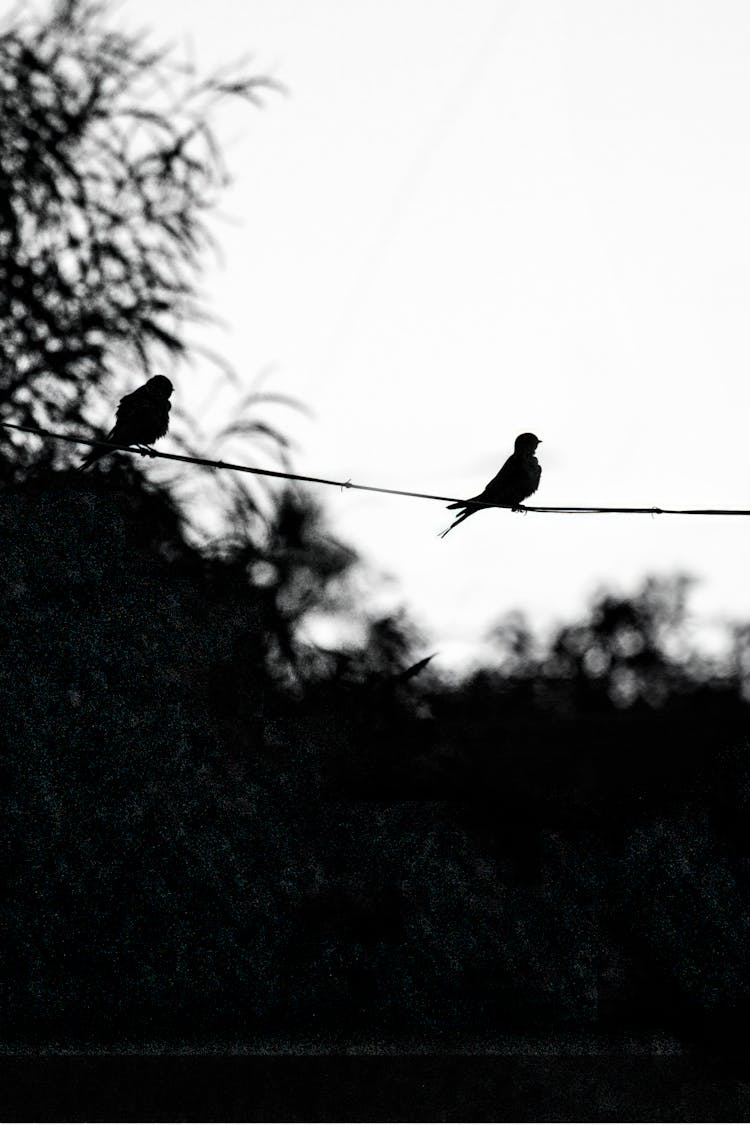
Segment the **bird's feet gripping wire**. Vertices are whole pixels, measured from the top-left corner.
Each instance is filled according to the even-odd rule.
[[[143,444],[138,443],[133,447],[143,456],[148,456],[152,458],[156,457],[157,455],[156,451],[151,446]]]
[[[512,507],[512,512],[518,512],[524,515],[528,514],[528,510],[523,504],[519,504]]]

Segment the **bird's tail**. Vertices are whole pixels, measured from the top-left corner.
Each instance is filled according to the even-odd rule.
[[[76,469],[77,472],[82,472],[92,465],[102,457],[106,455],[108,451],[107,448],[92,446],[90,451]],[[109,432],[104,440],[111,441],[113,437],[113,431]]]
[[[98,460],[103,454],[104,451],[93,449],[76,468],[76,472],[83,472]]]
[[[443,538],[452,530],[477,510],[474,508],[467,508],[457,516],[453,523],[440,534],[439,537]],[[457,504],[453,504],[448,507],[454,508],[462,507],[464,505]]]

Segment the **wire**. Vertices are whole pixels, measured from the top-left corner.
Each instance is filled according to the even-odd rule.
[[[32,427],[0,421],[0,427],[36,434],[75,444],[81,444],[132,453],[139,453],[144,456],[200,465],[208,468],[223,469],[252,474],[356,490],[430,500],[446,503],[467,504],[467,499],[354,483],[350,480],[336,480],[303,475],[227,462],[158,451],[146,446],[133,448],[104,441],[66,435],[38,427]],[[750,516],[750,510],[726,509],[672,509],[657,507],[543,506],[524,506],[515,508],[511,505],[481,501],[471,499],[472,507],[512,509],[524,512],[569,514],[621,514],[723,516]]]

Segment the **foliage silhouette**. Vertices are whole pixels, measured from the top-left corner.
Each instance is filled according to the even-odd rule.
[[[5,913],[9,943],[3,988],[19,1036],[56,1034],[62,1020],[71,1038],[174,1033],[187,1015],[196,1030],[234,1025],[257,1035],[289,1014],[285,983],[293,960],[292,937],[307,896],[323,893],[364,919],[376,908],[360,905],[350,879],[343,884],[329,855],[326,805],[319,800],[323,745],[305,721],[297,684],[278,674],[278,659],[269,644],[268,587],[251,583],[245,555],[205,555],[186,540],[178,508],[125,466],[90,478],[52,473],[6,487],[0,518],[4,615],[0,635],[0,703],[9,717],[3,744],[3,831],[13,873]],[[303,607],[292,570],[286,603],[284,574],[272,589],[282,606]],[[341,576],[342,563],[332,564],[336,544],[327,541],[322,555],[327,573]],[[376,871],[370,878],[375,902],[393,895]],[[298,543],[310,533],[297,523]]]
[[[701,681],[687,644],[674,644],[685,624],[685,580],[650,582],[631,600],[601,594],[580,626],[563,625],[545,646],[517,621],[500,637],[512,667],[448,685],[414,656],[415,635],[404,620],[372,622],[367,644],[332,657],[301,641],[299,627],[318,585],[342,592],[353,557],[329,538],[299,495],[291,496],[265,552],[242,537],[210,553],[190,544],[179,508],[126,465],[87,478],[53,472],[6,488],[0,514],[0,705],[8,716],[3,747],[3,831],[13,873],[6,908],[5,1001],[20,1041],[84,1043],[195,1042],[222,1036],[291,1041],[297,1036],[410,1036],[422,1042],[453,1036],[678,1034],[706,1047],[740,1022],[748,1000],[746,883],[748,762],[741,740],[748,716],[730,646],[723,677]],[[631,636],[649,638],[649,664],[668,691],[623,698],[577,684],[593,675],[589,647],[630,659],[643,651]],[[288,660],[271,639],[280,616],[293,648]],[[282,546],[288,542],[306,555],[303,569],[287,564]]]
[[[204,219],[227,177],[211,123],[217,104],[230,97],[255,102],[276,84],[266,78],[243,77],[235,67],[201,78],[177,62],[169,50],[152,48],[143,37],[113,30],[105,24],[106,5],[80,0],[67,0],[48,19],[17,12],[0,37],[0,413],[23,424],[66,423],[85,424],[84,410],[99,390],[109,393],[123,369],[142,377],[187,356],[185,325],[206,316],[197,291],[197,277],[211,239]],[[4,430],[2,444],[13,444],[16,465],[29,458],[30,443],[18,443]],[[51,445],[41,455],[52,457]]]

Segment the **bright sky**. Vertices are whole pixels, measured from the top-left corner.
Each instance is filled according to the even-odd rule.
[[[201,68],[251,54],[251,68],[285,82],[289,96],[269,96],[265,110],[230,114],[220,132],[235,181],[221,208],[229,218],[216,228],[224,261],[208,273],[208,298],[227,326],[210,338],[249,382],[272,363],[271,388],[301,396],[315,411],[312,421],[284,420],[298,438],[297,472],[458,496],[479,491],[511,451],[515,434],[531,429],[542,438],[540,504],[750,507],[747,378],[750,367],[750,6],[741,0],[289,0],[124,0],[117,18],[187,46]],[[521,609],[539,623],[574,616],[599,584],[631,590],[645,573],[691,572],[702,580],[692,603],[701,616],[750,617],[749,520],[481,513],[441,542],[450,515],[437,503],[317,489],[336,531],[391,580],[387,597],[406,604],[448,662],[477,655],[488,628],[510,609]],[[187,372],[179,394],[204,417],[211,388]],[[265,463],[261,450],[234,446],[251,464]]]

